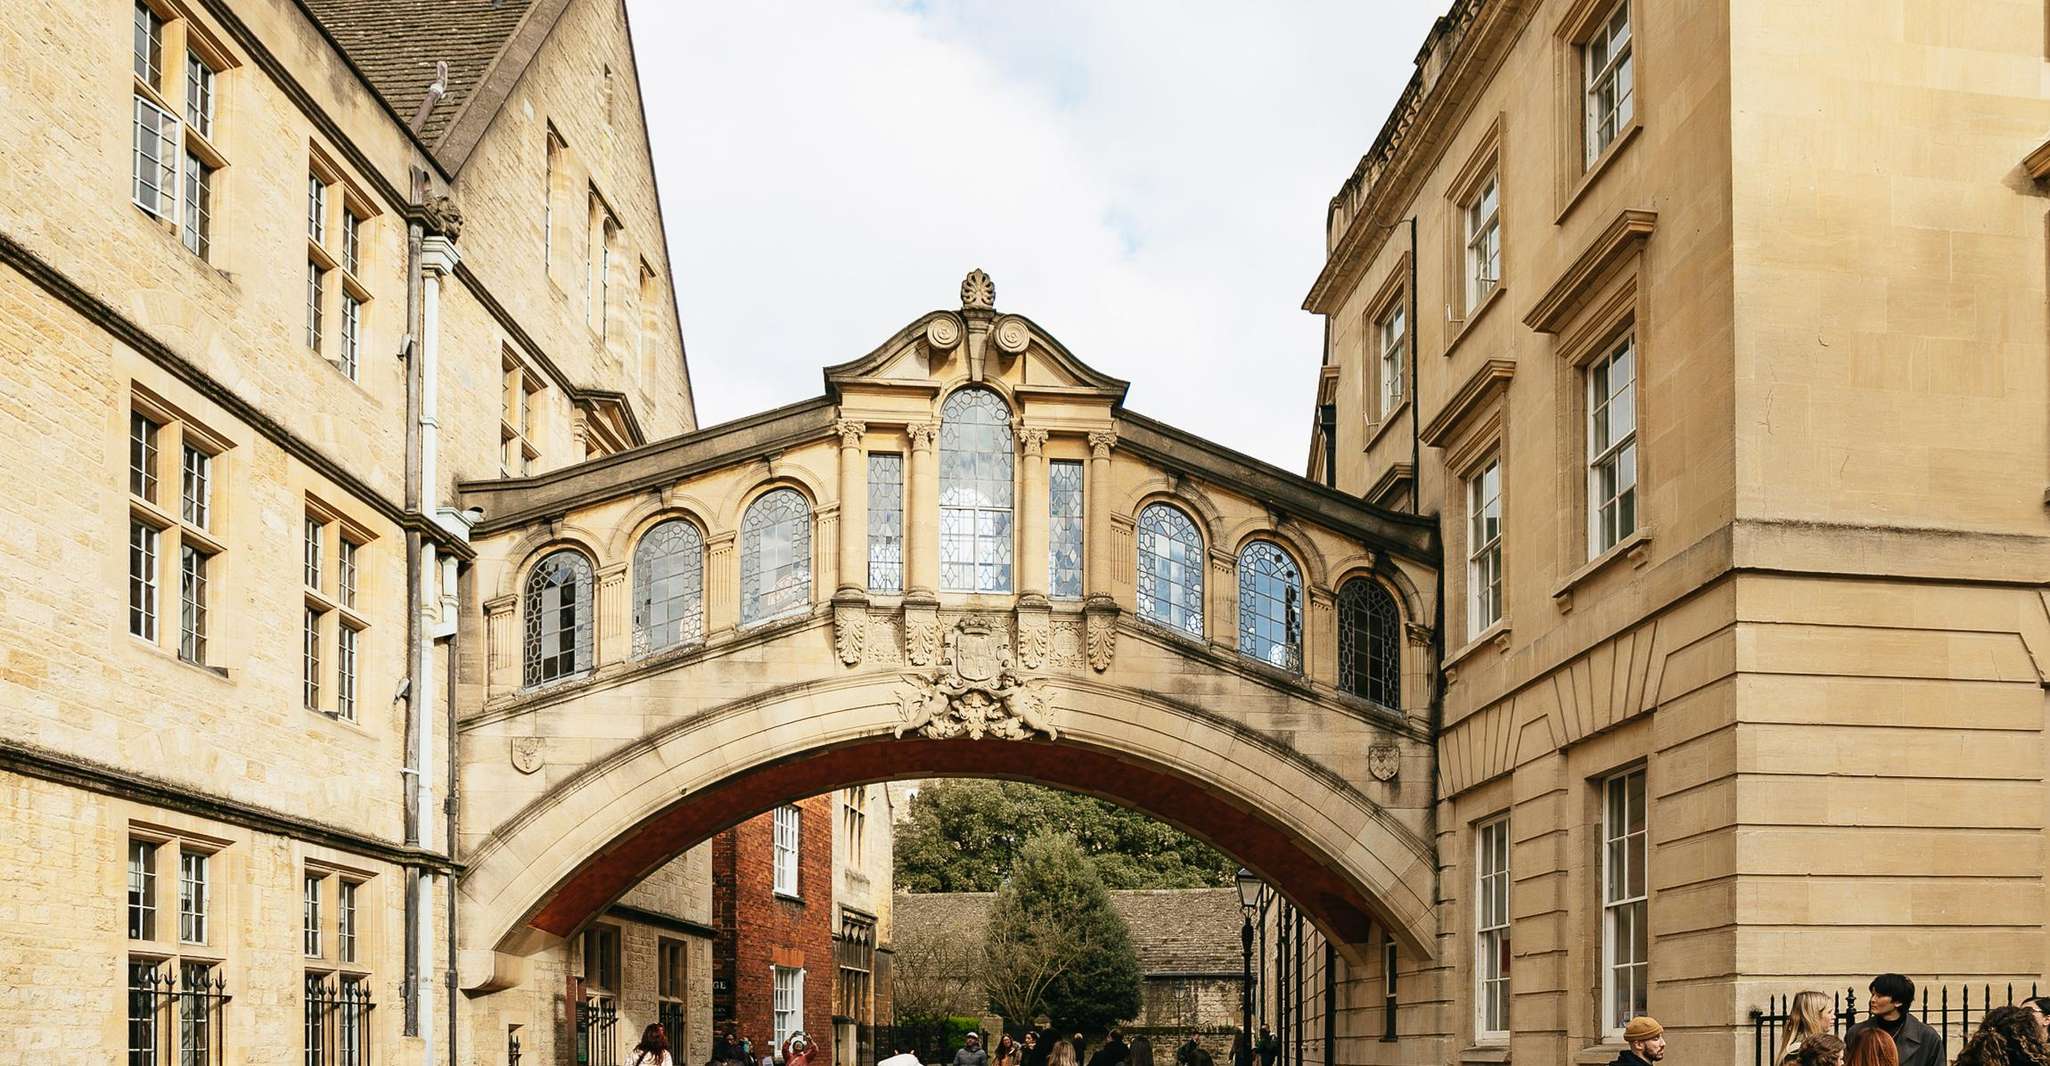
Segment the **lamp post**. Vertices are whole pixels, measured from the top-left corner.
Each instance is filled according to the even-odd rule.
[[[1252,1044],[1250,1027],[1252,1012],[1252,977],[1251,958],[1254,933],[1252,919],[1264,886],[1257,876],[1242,866],[1237,872],[1236,879],[1242,910],[1241,938],[1242,942],[1242,1036],[1248,1053],[1246,1064],[1234,1060],[1229,1066],[1249,1066],[1252,1059]]]

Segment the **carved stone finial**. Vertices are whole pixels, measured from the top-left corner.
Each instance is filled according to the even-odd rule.
[[[842,419],[835,422],[835,429],[839,436],[842,448],[860,448],[866,431],[865,422],[849,419]]]
[[[994,287],[992,279],[980,267],[970,271],[963,281],[961,287],[961,299],[963,309],[992,309],[994,304]]]

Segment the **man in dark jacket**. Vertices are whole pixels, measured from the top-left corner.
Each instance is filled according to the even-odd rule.
[[[952,1061],[954,1066],[988,1066],[988,1055],[981,1045],[981,1039],[979,1033],[969,1032],[964,1039],[964,1046],[957,1051]]]
[[[1088,1066],[1122,1066],[1130,1056],[1129,1048],[1124,1041],[1120,1030],[1113,1028],[1108,1035],[1107,1042],[1092,1055],[1088,1061]]]
[[[1281,1052],[1280,1042],[1264,1024],[1260,1029],[1260,1035],[1253,1048],[1261,1066],[1274,1066]]]
[[[1033,1028],[1027,1031],[1022,1066],[1047,1066],[1052,1052],[1052,1043],[1055,1038],[1052,1031],[1050,1018],[1042,1013],[1034,1019]]]
[[[1214,1058],[1200,1044],[1196,1037],[1192,1035],[1176,1052],[1176,1061],[1179,1066],[1214,1066]]]
[[[1614,1061],[1613,1066],[1650,1066],[1662,1060],[1666,1045],[1661,1024],[1654,1018],[1647,1016],[1638,1016],[1629,1020],[1624,1029],[1624,1040],[1627,1045]]]
[[[1847,1045],[1854,1044],[1861,1029],[1876,1028],[1889,1033],[1898,1049],[1900,1066],[1943,1066],[1948,1060],[1943,1036],[1909,1012],[1916,994],[1914,982],[1902,974],[1887,973],[1876,976],[1869,987],[1868,1018],[1850,1029],[1845,1038]]]

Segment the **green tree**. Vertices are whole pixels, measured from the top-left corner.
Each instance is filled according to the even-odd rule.
[[[992,1008],[1013,1024],[1024,1024],[1042,1010],[1061,1024],[1085,1032],[1100,1032],[1139,1013],[1141,972],[1126,923],[1114,908],[1105,884],[1072,836],[1040,831],[1027,839],[993,905],[986,934],[984,977]]]
[[[911,801],[906,822],[897,829],[895,840],[896,889],[909,892],[996,891],[1009,875],[1028,834],[1043,830],[1069,834],[1106,885],[1115,889],[1220,887],[1232,884],[1237,865],[1215,849],[1143,813],[1096,798],[1014,781],[950,778],[925,785]]]

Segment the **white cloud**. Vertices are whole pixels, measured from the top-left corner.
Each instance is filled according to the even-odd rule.
[[[1044,0],[1035,3],[752,0],[735,4],[632,1],[634,31],[700,418],[707,425],[817,394],[820,368],[864,354],[924,311],[954,305],[960,275],[979,265],[996,279],[999,309],[1029,315],[1092,366],[1132,381],[1129,406],[1293,470],[1303,467],[1321,339],[1321,322],[1298,307],[1322,262],[1324,207],[1375,134],[1406,79],[1439,0],[1305,0],[1288,3]]]

